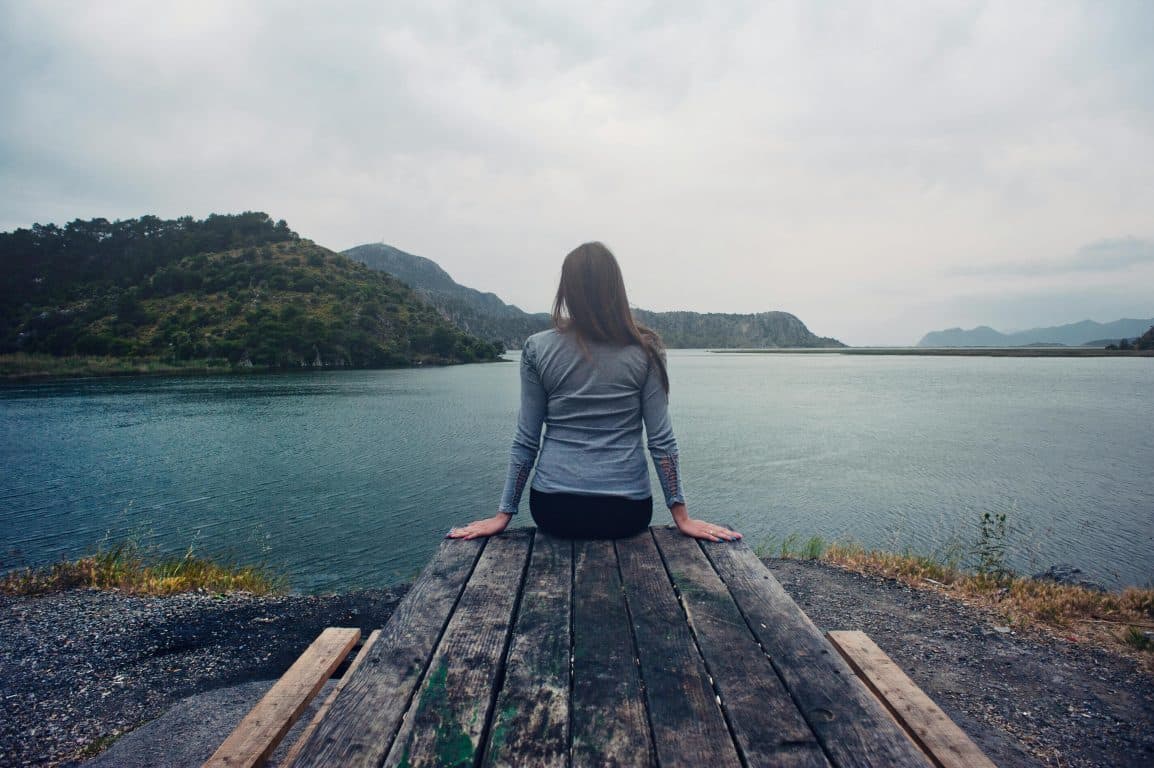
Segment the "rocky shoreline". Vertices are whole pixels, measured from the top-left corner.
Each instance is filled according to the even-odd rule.
[[[141,725],[159,717],[190,696],[278,677],[326,625],[357,626],[366,632],[385,623],[405,591],[404,587],[327,596],[182,595],[168,598],[134,597],[112,592],[76,590],[39,597],[0,597],[0,664],[5,671],[1,683],[0,766],[79,765]],[[1132,659],[1038,633],[1010,632],[993,615],[932,590],[912,589],[896,581],[859,575],[827,564],[810,561],[767,560],[778,579],[821,629],[863,629],[1001,766],[1146,766],[1154,764],[1154,676]],[[156,735],[142,731],[115,745],[118,752],[157,750]]]

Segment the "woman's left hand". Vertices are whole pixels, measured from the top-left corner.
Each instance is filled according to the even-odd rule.
[[[683,535],[715,542],[726,541],[737,541],[743,537],[740,533],[719,525],[700,520],[688,519],[677,522],[677,527]]]
[[[474,521],[461,528],[452,528],[445,538],[458,538],[467,540],[495,535],[501,533],[508,525],[512,515],[499,512],[494,517],[481,520]]]
[[[742,538],[741,534],[722,526],[700,520],[696,520],[689,517],[686,505],[682,503],[677,503],[670,510],[677,527],[682,534],[690,537],[718,542],[723,541],[736,541]]]

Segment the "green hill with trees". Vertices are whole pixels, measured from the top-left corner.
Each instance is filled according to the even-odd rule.
[[[264,213],[248,213],[164,220],[151,216],[112,222],[102,218],[0,233],[0,353],[55,356],[87,356],[156,361],[178,365],[196,361],[207,365],[282,368],[321,366],[365,368],[496,360],[501,347],[460,331],[395,278],[302,239],[282,221],[275,222]]]

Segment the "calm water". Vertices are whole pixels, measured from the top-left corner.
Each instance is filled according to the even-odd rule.
[[[0,566],[37,564],[88,552],[105,537],[132,536],[176,553],[193,544],[198,552],[269,563],[288,573],[299,590],[324,590],[396,582],[416,575],[449,527],[495,510],[517,406],[517,364],[492,364],[436,369],[263,376],[115,379],[0,388]],[[672,408],[692,514],[735,524],[753,543],[794,533],[925,552],[973,541],[982,511],[1008,514],[1011,564],[1025,571],[1070,562],[1111,586],[1154,580],[1154,361],[1147,359],[1053,359],[734,355],[674,350],[671,354]]]

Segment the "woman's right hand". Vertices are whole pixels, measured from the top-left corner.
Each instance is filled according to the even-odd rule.
[[[458,538],[467,540],[495,535],[503,532],[510,522],[512,515],[498,512],[495,516],[481,520],[474,521],[460,528],[452,528],[445,538]]]

